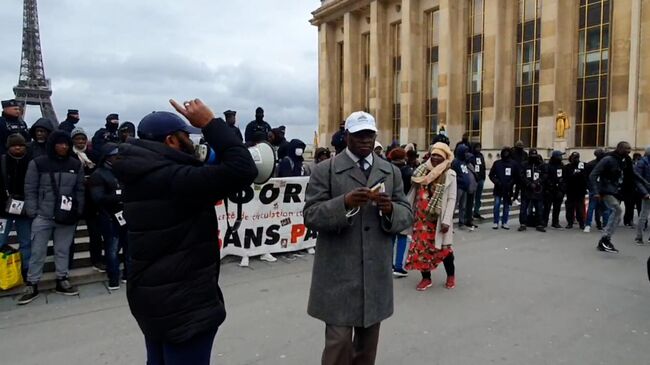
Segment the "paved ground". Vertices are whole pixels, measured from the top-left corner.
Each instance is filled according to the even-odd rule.
[[[539,233],[495,232],[485,225],[476,233],[458,233],[456,242],[458,287],[451,291],[443,288],[444,270],[434,273],[436,285],[427,292],[416,292],[417,275],[395,281],[396,313],[383,324],[378,364],[528,364],[648,364],[650,336],[650,287],[645,270],[650,247],[637,247],[632,243],[633,231],[621,228],[615,242],[621,251],[620,255],[605,255],[594,250],[597,233],[587,234],[578,231]],[[218,335],[213,354],[214,364],[318,364],[323,341],[323,325],[305,314],[312,259],[306,256],[292,260],[287,257],[273,265],[253,260],[249,269],[239,268],[233,261],[223,265],[221,282],[227,299],[228,319]],[[143,339],[128,310],[123,290],[110,295],[100,283],[82,287],[80,297],[66,298],[51,293],[26,307],[16,307],[11,298],[0,299],[0,352],[3,364],[144,364]]]

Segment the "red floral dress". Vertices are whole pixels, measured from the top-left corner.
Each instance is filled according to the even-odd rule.
[[[437,222],[432,222],[426,219],[426,210],[429,203],[430,194],[426,186],[419,186],[417,193],[415,207],[415,221],[413,227],[412,239],[405,268],[407,270],[430,271],[435,270],[440,263],[450,254],[453,252],[450,246],[441,249],[435,247],[435,239]]]

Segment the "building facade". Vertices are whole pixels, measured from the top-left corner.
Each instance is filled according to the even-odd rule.
[[[650,144],[650,0],[324,0],[310,21],[319,31],[319,138],[324,145],[338,129],[341,121],[354,110],[366,110],[376,117],[380,131],[379,139],[383,144],[415,142],[425,147],[442,126],[453,141],[459,141],[464,133],[487,148],[497,150],[520,139],[528,146],[543,149],[592,149],[596,147],[612,147],[624,139],[639,149]],[[561,111],[565,113],[571,125],[564,138],[559,138],[556,131],[556,118]]]

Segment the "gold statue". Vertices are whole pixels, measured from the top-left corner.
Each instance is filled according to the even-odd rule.
[[[556,137],[559,139],[565,139],[566,137],[566,131],[571,128],[570,122],[569,119],[562,109],[560,109],[556,118]]]

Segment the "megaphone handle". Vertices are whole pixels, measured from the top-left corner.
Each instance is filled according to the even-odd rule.
[[[243,205],[241,201],[243,191],[236,193],[237,203],[237,210],[235,223],[231,227],[229,220],[228,215],[228,196],[224,200],[224,205],[226,213],[226,220],[227,226],[231,232],[238,230],[241,225],[242,219],[242,215]]]

